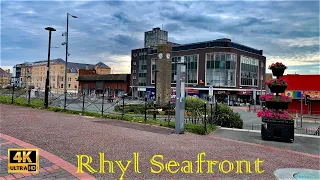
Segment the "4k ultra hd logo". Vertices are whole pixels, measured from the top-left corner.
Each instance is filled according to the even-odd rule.
[[[12,149],[8,149],[8,173],[25,173],[27,172],[38,173],[39,169],[39,156],[38,149],[19,149],[16,148]]]

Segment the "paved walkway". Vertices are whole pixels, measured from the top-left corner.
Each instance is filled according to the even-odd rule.
[[[42,110],[0,104],[1,114],[1,133],[14,137],[38,147],[61,158],[75,166],[79,165],[76,155],[85,154],[92,157],[92,167],[99,172],[99,152],[104,152],[104,159],[112,161],[118,160],[122,160],[124,165],[129,160],[133,160],[133,152],[139,153],[139,171],[142,173],[135,173],[132,163],[124,175],[124,179],[241,179],[276,179],[274,171],[281,168],[295,168],[318,169],[320,157],[319,155],[294,151],[289,151],[283,148],[276,148],[271,146],[232,140],[211,135],[205,136],[196,135],[188,133],[182,135],[172,134],[172,130],[153,126],[121,121],[96,118],[91,118],[83,116],[58,113]],[[178,167],[171,167],[172,170],[179,170],[177,173],[173,174],[166,171],[166,167],[158,174],[151,173],[151,168],[158,170],[160,168],[150,163],[150,159],[157,154],[163,155],[163,161],[159,158],[156,160],[164,164],[172,160],[178,161],[181,165],[184,160],[190,160],[192,163],[192,173],[186,174],[181,172]],[[198,167],[196,162],[197,156],[200,152],[205,152],[204,160],[217,161],[220,165],[223,160],[228,160],[234,164],[234,168],[228,173],[222,173],[219,169],[217,164],[212,167],[214,173],[207,173],[208,163],[203,163],[203,173],[196,173]],[[107,164],[105,165],[106,173],[102,174],[97,172],[91,175],[98,179],[118,179],[121,175],[121,171],[116,163],[114,163],[114,173],[109,173]],[[242,173],[236,173],[236,160],[246,160],[250,161],[251,174]],[[261,175],[255,171],[254,163],[258,158],[263,161],[260,167],[264,171]],[[77,170],[71,170],[63,167],[59,169],[63,170],[69,178]],[[228,163],[225,163],[224,169],[228,171]],[[56,163],[46,157],[42,157],[50,161]],[[245,172],[244,164],[241,169]],[[51,167],[51,164],[45,166]],[[44,164],[41,168],[45,168]]]
[[[77,167],[50,153],[44,150],[30,144],[17,139],[7,135],[0,133],[0,147],[1,145],[0,152],[0,180],[5,179],[7,180],[12,179],[19,179],[23,180],[28,179],[66,179],[70,180],[75,179],[96,179],[86,173],[81,174],[74,173],[77,171]],[[35,148],[39,149],[39,173],[8,173],[7,167],[8,163],[7,158],[8,160],[8,148]]]

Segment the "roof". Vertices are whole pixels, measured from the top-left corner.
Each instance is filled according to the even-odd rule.
[[[98,63],[94,66],[97,66],[103,68],[111,68],[105,64],[101,62]]]
[[[231,40],[227,38],[223,38],[221,39],[213,40],[209,41],[199,42],[187,44],[183,44],[179,46],[176,46],[172,48],[172,51],[177,51],[193,49],[201,48],[214,47],[228,47],[237,49],[260,55],[263,55],[263,51],[261,50],[256,49],[243,45],[233,42],[231,42]]]
[[[289,75],[285,75],[280,78],[285,80],[288,81],[288,86],[286,90],[293,90],[310,91],[320,91],[320,74],[315,75],[317,74],[311,75],[313,74],[308,75],[290,74]]]
[[[82,75],[78,77],[78,81],[126,81],[129,74],[105,74],[101,75]]]
[[[59,59],[50,59],[50,64],[63,64],[66,62],[62,59],[58,58]],[[42,60],[40,61],[32,62],[32,66],[45,65],[47,64],[48,60]]]
[[[68,62],[67,65],[69,72],[76,73],[77,73],[77,69],[85,69],[87,68],[91,70],[94,70],[96,65],[97,66],[103,68],[111,68],[105,64],[101,62],[98,63],[94,65],[94,64],[76,63],[72,62]],[[47,65],[48,60],[43,60],[34,62],[31,63],[27,62],[20,64],[15,65],[14,67],[20,67],[24,65],[33,66]],[[50,60],[50,64],[65,64],[65,60],[64,60],[60,58],[56,58],[58,59],[52,59]]]
[[[87,68],[91,70],[94,70],[95,65],[90,64],[78,63],[69,62],[68,61],[67,66],[70,71],[67,72],[69,72],[76,73],[77,71],[77,69],[85,69]]]
[[[0,69],[0,77],[11,77],[10,73],[7,72],[1,68]]]

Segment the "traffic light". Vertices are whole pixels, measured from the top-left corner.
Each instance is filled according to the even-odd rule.
[[[305,104],[306,106],[308,102],[309,104],[309,101],[310,95],[305,95]]]

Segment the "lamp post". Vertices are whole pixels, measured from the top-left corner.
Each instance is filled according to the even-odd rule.
[[[47,69],[46,83],[45,86],[45,102],[44,104],[46,109],[48,106],[48,99],[49,83],[49,78],[50,62],[50,57],[51,41],[51,37],[52,31],[56,31],[57,30],[51,27],[47,27],[44,29],[49,31],[49,37],[48,50],[48,54]]]
[[[72,15],[68,13],[67,14],[67,31],[61,35],[64,36],[65,34],[66,38],[66,42],[62,43],[62,45],[66,45],[66,49],[65,62],[65,70],[64,85],[64,109],[66,109],[67,93],[67,60],[69,55],[68,50],[68,24],[69,16],[71,16],[73,18],[77,18],[77,16]]]

